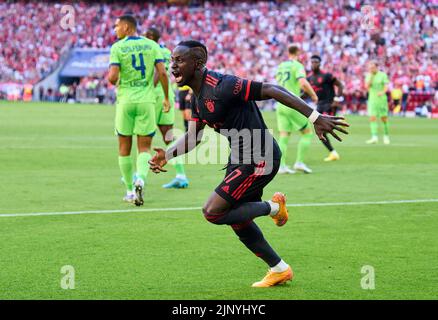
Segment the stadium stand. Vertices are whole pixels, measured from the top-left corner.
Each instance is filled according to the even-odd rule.
[[[4,2],[0,4],[0,19],[3,31],[0,35],[0,86],[5,83],[34,84],[51,72],[59,62],[60,56],[72,48],[108,48],[116,39],[112,29],[113,20],[124,13],[132,13],[139,18],[141,31],[152,25],[159,27],[163,32],[162,41],[171,49],[181,40],[191,38],[205,42],[210,51],[209,67],[256,80],[272,81],[277,63],[286,58],[285,51],[290,42],[300,43],[304,51],[301,60],[308,66],[309,57],[315,53],[322,55],[324,70],[332,72],[344,82],[348,108],[354,110],[363,108],[363,83],[367,60],[378,59],[392,82],[405,87],[409,97],[406,107],[409,111],[420,103],[431,102],[435,108],[433,96],[438,85],[437,63],[438,59],[438,7],[428,0],[414,1],[366,1],[374,9],[370,19],[361,12],[362,2],[353,0],[321,1],[310,0],[292,4],[286,1],[266,2],[209,2],[197,1],[188,6],[177,6],[158,1],[151,3],[98,2],[94,3],[80,2],[73,4],[75,11],[75,26],[72,31],[63,29],[60,24],[62,17],[61,4],[37,2]],[[52,94],[58,92],[58,88],[54,88]]]

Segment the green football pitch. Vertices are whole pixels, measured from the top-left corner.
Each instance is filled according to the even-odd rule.
[[[314,170],[314,174],[278,175],[265,189],[266,200],[277,190],[287,194],[291,218],[286,226],[278,229],[267,216],[256,220],[268,240],[284,260],[294,268],[295,280],[285,285],[267,289],[253,289],[250,285],[264,276],[267,270],[266,265],[243,246],[228,226],[216,226],[205,221],[200,209],[209,195],[223,177],[222,164],[190,164],[185,167],[191,185],[185,190],[165,190],[160,187],[174,177],[172,166],[168,173],[148,176],[145,205],[140,208],[121,202],[124,193],[117,162],[117,141],[113,131],[114,108],[110,106],[0,102],[0,299],[438,299],[438,120],[391,117],[391,145],[365,145],[370,133],[366,117],[347,116],[351,131],[342,143],[334,143],[342,158],[337,162],[325,164],[322,160],[328,153],[315,137],[306,163]],[[296,153],[297,134],[290,141],[288,159],[291,163]],[[275,113],[267,112],[263,114],[269,127],[275,129]],[[72,289],[62,289],[68,275]],[[162,145],[161,136],[156,136],[155,145]],[[182,128],[182,120],[178,113],[177,124]],[[66,264],[74,269],[64,272]]]

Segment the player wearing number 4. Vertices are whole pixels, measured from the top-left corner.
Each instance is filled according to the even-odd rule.
[[[115,20],[114,30],[119,40],[112,45],[110,53],[110,65],[108,77],[108,81],[117,86],[117,95],[115,125],[119,143],[119,166],[127,191],[123,200],[134,203],[138,206],[144,204],[143,191],[148,171],[148,162],[151,158],[150,150],[153,136],[156,130],[155,107],[156,97],[154,91],[154,69],[156,69],[162,88],[164,97],[163,104],[163,110],[167,113],[170,107],[168,90],[168,78],[160,46],[155,42],[144,37],[137,36],[137,23],[134,17],[128,15],[124,15]],[[134,170],[131,155],[132,135],[137,135],[137,145],[138,149],[137,162],[137,179],[133,182],[133,174]]]
[[[312,171],[304,162],[305,157],[312,141],[313,135],[308,119],[296,110],[290,108],[282,103],[278,102],[276,110],[278,130],[279,130],[279,145],[282,153],[281,164],[279,171],[280,174],[291,173],[295,173],[295,170],[310,174]],[[300,91],[302,90],[309,95],[315,105],[318,101],[318,97],[306,79],[306,75],[304,67],[297,59],[299,55],[299,47],[293,44],[288,49],[289,60],[281,63],[278,68],[276,74],[276,82],[295,95],[300,96]],[[292,131],[300,131],[302,135],[297,147],[297,155],[293,170],[286,165],[286,160],[289,138]]]
[[[207,62],[207,49],[203,44],[196,41],[185,41],[178,44],[172,53],[172,73],[179,87],[187,85],[193,90],[192,116],[187,133],[166,150],[155,148],[157,152],[149,162],[152,171],[158,173],[166,171],[164,167],[168,161],[191,151],[201,142],[204,125],[212,127],[217,132],[227,137],[230,143],[231,151],[225,178],[210,195],[202,210],[206,220],[214,224],[231,226],[241,242],[254,254],[265,262],[270,267],[267,274],[261,281],[253,283],[253,287],[270,287],[290,281],[293,277],[292,268],[280,258],[264,237],[262,232],[254,221],[257,217],[270,216],[277,226],[283,226],[288,220],[288,213],[285,195],[279,192],[275,193],[270,201],[262,201],[264,187],[275,177],[280,165],[281,151],[266,126],[255,101],[273,99],[298,112],[311,121],[319,138],[324,140],[324,134],[329,133],[340,140],[334,130],[347,133],[343,127],[349,126],[339,117],[332,117],[321,115],[310,107],[301,99],[280,86],[243,79],[209,70],[205,66]],[[262,143],[253,143],[252,138],[257,135]],[[244,132],[246,137],[251,139],[241,139]]]

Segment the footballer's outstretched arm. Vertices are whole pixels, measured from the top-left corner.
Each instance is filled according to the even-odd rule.
[[[345,134],[349,134],[345,129],[341,128],[350,126],[345,121],[339,121],[345,119],[342,117],[334,117],[321,115],[310,107],[307,103],[297,96],[280,86],[271,84],[264,83],[262,84],[260,100],[274,99],[282,104],[298,111],[308,118],[314,125],[317,136],[322,140],[326,140],[323,134],[330,133],[335,138],[340,141],[343,140],[333,131],[336,130]]]
[[[171,159],[189,152],[192,150],[202,141],[203,131],[205,124],[199,121],[189,121],[188,131],[166,150],[159,148],[153,148],[156,152],[155,156],[149,161],[150,168],[154,173],[165,172],[168,170],[163,169],[167,162]]]
[[[166,151],[166,159],[169,160],[173,158],[189,152],[192,150],[202,141],[203,131],[205,124],[200,121],[189,121],[188,130],[185,134],[181,137],[170,147]]]

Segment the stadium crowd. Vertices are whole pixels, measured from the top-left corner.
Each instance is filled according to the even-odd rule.
[[[180,40],[191,38],[203,41],[209,49],[209,67],[256,80],[273,81],[276,68],[281,61],[287,59],[286,48],[292,42],[301,44],[303,52],[300,60],[309,68],[309,57],[316,53],[322,56],[324,70],[334,73],[345,85],[345,93],[352,99],[363,100],[364,90],[363,84],[367,60],[377,59],[385,72],[389,75],[392,86],[403,88],[404,93],[410,90],[433,92],[438,84],[438,71],[436,67],[438,59],[438,7],[428,0],[394,1],[366,1],[368,7],[364,7],[364,1],[348,0],[335,0],[321,1],[311,0],[291,3],[286,1],[266,2],[200,2],[197,6],[170,6],[165,2],[145,3],[99,2],[94,3],[80,2],[73,4],[75,10],[74,29],[65,31],[60,22],[63,17],[60,3],[42,2],[8,2],[0,4],[0,19],[3,31],[0,35],[0,82],[11,81],[34,84],[52,70],[66,46],[108,48],[116,39],[112,27],[115,18],[125,13],[133,13],[141,22],[140,31],[154,25],[163,31],[162,42],[172,49]]]

